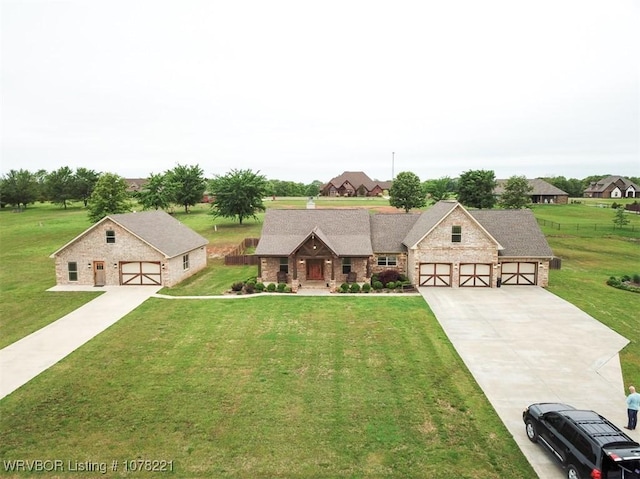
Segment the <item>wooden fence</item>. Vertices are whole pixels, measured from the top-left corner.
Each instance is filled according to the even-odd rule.
[[[258,265],[258,257],[252,254],[245,254],[247,248],[255,248],[258,244],[260,238],[245,238],[242,243],[235,248],[230,254],[225,256],[225,265]]]

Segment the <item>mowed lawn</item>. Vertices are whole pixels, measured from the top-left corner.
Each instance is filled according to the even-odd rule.
[[[325,477],[531,478],[535,475],[440,328],[423,299],[404,295],[381,297],[360,296],[300,297],[291,294],[235,300],[150,300],[64,360],[0,402],[0,461],[30,459],[103,462],[110,468],[106,477],[284,477],[306,478]],[[1,212],[0,318],[2,347],[51,321],[90,299],[92,293],[42,293],[54,284],[52,260],[47,256],[89,226],[85,212],[40,205],[22,214]],[[551,291],[572,302],[633,341],[622,353],[623,369],[628,380],[640,377],[639,295],[612,289],[604,284],[609,275],[635,274],[640,264],[638,235],[630,232],[566,231],[543,227],[556,254],[564,259],[562,271],[551,271]],[[175,215],[210,240],[213,247],[233,246],[246,237],[259,235],[260,223],[251,220],[242,226],[206,215],[206,207],[198,207],[190,214]],[[224,267],[217,258],[199,275],[166,293],[173,294],[217,294],[237,281],[255,274],[255,267]],[[536,216],[562,223],[577,215],[603,223],[611,221],[612,210],[576,205],[534,207]],[[173,460],[173,473],[111,471],[113,462],[128,459]],[[45,477],[80,477],[77,472],[67,471]],[[276,207],[291,206],[279,198]],[[13,477],[2,468],[0,477]]]
[[[405,296],[374,298],[276,296],[237,300],[150,300],[90,343],[1,402],[0,459],[57,458],[108,462],[130,458],[173,460],[175,477],[309,477],[531,478],[534,474],[446,338],[422,298]]]

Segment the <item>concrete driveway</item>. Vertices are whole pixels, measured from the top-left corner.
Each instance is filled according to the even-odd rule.
[[[109,286],[99,289],[103,294],[58,320],[0,350],[0,400],[65,357],[136,308],[161,288],[160,286]],[[94,287],[58,286],[50,289],[50,291],[97,291]]]
[[[495,288],[420,288],[421,292],[457,351],[540,478],[560,479],[565,476],[562,470],[548,453],[541,446],[528,442],[522,420],[522,411],[528,404],[536,402],[564,402],[578,408],[592,409],[603,415],[622,428],[626,423],[625,392],[618,353],[629,341],[571,304],[541,288],[524,286]],[[640,439],[639,431],[626,431],[636,440]]]

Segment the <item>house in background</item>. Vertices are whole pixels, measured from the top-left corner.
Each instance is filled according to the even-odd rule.
[[[341,283],[370,281],[372,275],[387,269],[394,269],[408,277],[412,284],[424,287],[495,287],[499,285],[528,285],[547,286],[549,263],[554,255],[530,210],[487,210],[469,211],[456,201],[441,201],[420,214],[371,214],[363,209],[267,210],[260,240],[255,252],[259,259],[258,280],[262,282],[287,282],[295,292],[299,287],[324,287],[335,290]]]
[[[568,193],[541,179],[528,179],[527,181],[532,189],[529,195],[533,204],[567,204],[569,197]],[[502,194],[503,194],[505,185],[508,180],[504,179],[499,179],[493,193],[499,199]]]
[[[320,188],[320,195],[325,196],[381,196],[390,189],[392,181],[376,181],[372,180],[363,172],[352,172],[346,171],[334,178]]]
[[[140,178],[126,178],[125,181],[127,185],[127,193],[137,193],[143,190],[144,186],[148,183],[148,179]]]
[[[51,256],[55,261],[56,283],[60,285],[90,285],[95,286],[118,285],[161,285],[167,287],[173,286],[204,268],[207,263],[206,239],[163,211],[145,211],[136,213],[116,214],[105,217],[55,252]]]
[[[584,192],[584,197],[593,198],[640,198],[640,187],[627,178],[620,176],[609,176],[595,182],[592,182]]]

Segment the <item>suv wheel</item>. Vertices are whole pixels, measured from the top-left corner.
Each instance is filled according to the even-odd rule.
[[[569,465],[567,469],[567,479],[580,479],[580,475],[575,466],[571,465]]]
[[[528,439],[532,442],[537,442],[538,438],[538,436],[536,428],[532,421],[528,419],[525,424],[526,424],[526,432]]]

